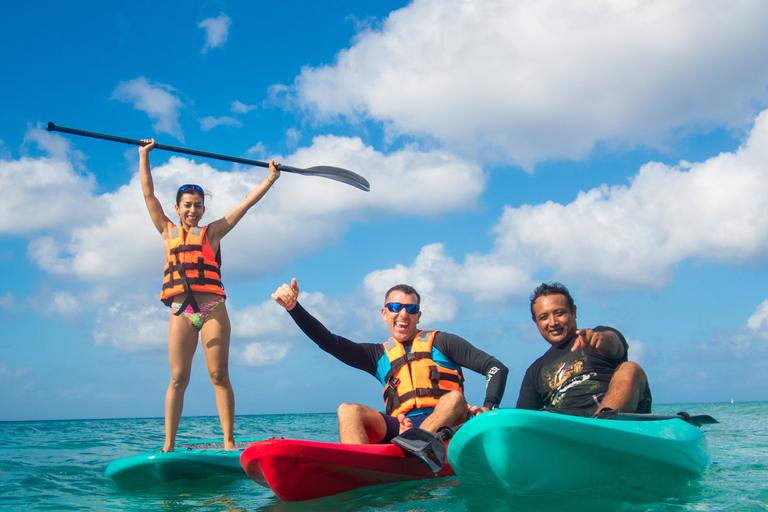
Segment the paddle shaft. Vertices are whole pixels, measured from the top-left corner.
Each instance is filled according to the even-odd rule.
[[[299,174],[318,176],[324,177],[348,184],[365,191],[369,190],[370,186],[366,179],[346,169],[324,166],[303,169],[281,164],[277,166],[278,170]],[[162,150],[243,164],[268,168],[268,162],[254,160],[185,148],[156,143],[154,148]],[[139,146],[148,144],[140,140],[64,127],[56,125],[52,122],[48,122],[45,128],[49,131],[54,131],[93,138]]]
[[[640,421],[651,421],[673,419],[680,419],[696,426],[719,423],[716,419],[708,415],[692,415],[682,412],[674,415],[651,414],[629,413],[617,413],[613,419],[621,420]]]
[[[261,161],[247,159],[225,155],[157,143],[155,143],[155,148],[157,149],[180,153],[227,161],[268,168],[270,163]],[[50,121],[45,128],[49,131],[55,131],[105,140],[133,145],[143,146],[148,144],[140,140],[92,132],[76,129],[58,126]],[[280,165],[278,169],[282,171],[295,172],[300,169],[288,166]]]

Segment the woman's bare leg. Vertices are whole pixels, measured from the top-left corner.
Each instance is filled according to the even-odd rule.
[[[235,450],[234,435],[234,427],[235,403],[234,394],[229,375],[228,366],[231,326],[227,311],[226,304],[221,304],[212,311],[203,325],[201,332],[201,336],[206,358],[206,364],[211,382],[215,391],[217,407],[223,432],[224,450]]]
[[[184,394],[189,382],[193,357],[196,349],[198,337],[198,331],[186,317],[171,315],[169,326],[169,360],[171,372],[170,384],[167,391],[165,403],[165,436],[164,451],[173,451],[177,432],[183,407]]]

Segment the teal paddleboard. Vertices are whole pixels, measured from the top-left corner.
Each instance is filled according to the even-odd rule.
[[[145,453],[115,460],[109,463],[104,474],[118,484],[140,485],[142,483],[159,483],[180,480],[196,480],[223,476],[248,478],[239,461],[242,450],[254,442],[267,439],[266,436],[256,438],[239,438],[235,440],[238,451],[225,451],[221,439],[201,440],[177,443],[174,452],[162,452],[162,447]]]
[[[494,485],[516,495],[541,495],[607,485],[620,485],[642,476],[665,477],[690,477],[702,473],[708,465],[705,436],[700,429],[681,419],[663,419],[651,421],[588,418],[537,411],[506,409],[487,412],[472,419],[460,428],[448,446],[448,460],[462,482]]]

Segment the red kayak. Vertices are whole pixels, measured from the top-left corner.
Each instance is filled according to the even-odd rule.
[[[368,486],[405,481],[455,476],[454,472],[447,462],[436,477],[420,460],[406,453],[399,447],[393,444],[373,445],[357,445],[285,439],[269,439],[252,444],[241,453],[240,461],[247,475],[261,485],[267,484],[279,499],[285,502],[309,500],[337,494]]]

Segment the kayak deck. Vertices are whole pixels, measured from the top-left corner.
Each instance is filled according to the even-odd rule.
[[[270,439],[254,443],[243,451],[240,461],[245,471],[256,483],[265,482],[280,500],[287,502],[309,500],[334,495],[364,487],[389,483],[432,478],[436,477],[423,463],[393,444],[371,445],[356,445],[284,439]],[[447,463],[437,477],[448,477],[455,474]]]
[[[690,477],[702,473],[708,465],[705,435],[697,428],[679,418],[654,421],[610,420],[579,417],[545,412],[509,409],[488,412],[472,419],[456,433],[448,450],[448,458],[462,482],[493,483],[516,495],[540,495],[606,485],[620,485],[644,475],[679,477]]]

